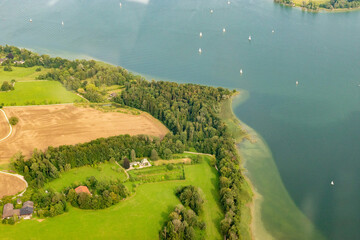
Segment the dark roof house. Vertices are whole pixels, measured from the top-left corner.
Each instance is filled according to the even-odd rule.
[[[32,201],[28,201],[24,203],[22,208],[20,209],[14,209],[14,208],[13,204],[9,203],[4,205],[2,218],[8,218],[13,216],[16,215],[23,218],[29,219],[31,216],[33,212],[34,207],[34,203]]]
[[[14,207],[13,204],[9,203],[8,203],[4,205],[3,209],[3,213],[2,217],[3,219],[5,218],[12,217],[13,215],[13,211]]]

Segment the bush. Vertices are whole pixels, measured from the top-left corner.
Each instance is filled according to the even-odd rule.
[[[11,66],[8,65],[4,67],[4,71],[12,71],[12,70]]]
[[[37,69],[36,67],[36,70],[34,71],[39,72],[42,70],[39,66]]]
[[[168,164],[167,167],[168,171],[169,169],[170,171],[174,169],[174,165],[172,164]]]
[[[9,123],[14,126],[18,123],[19,119],[16,117],[12,117],[9,119]]]
[[[14,89],[13,85],[10,84],[6,81],[5,80],[1,86],[1,91],[7,91],[14,90]]]

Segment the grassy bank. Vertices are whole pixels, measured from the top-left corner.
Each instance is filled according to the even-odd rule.
[[[218,173],[209,163],[210,157],[204,155],[204,159],[201,163],[194,165],[184,165],[186,180],[166,181],[142,184],[136,187],[135,194],[121,202],[109,208],[101,210],[82,210],[71,207],[67,213],[52,218],[48,218],[41,222],[36,221],[36,219],[23,221],[13,226],[0,224],[1,239],[115,239],[150,239],[148,240],[158,239],[158,234],[163,224],[167,219],[169,213],[173,210],[176,205],[180,203],[174,192],[177,186],[193,185],[201,188],[204,199],[205,199],[203,211],[200,216],[206,223],[206,239],[222,239],[219,227],[220,221],[223,217],[223,213],[219,203],[218,182]],[[64,174],[61,179],[65,182],[66,174]],[[86,170],[93,171],[91,168]]]
[[[238,144],[241,156],[244,161],[244,167],[248,170],[244,173],[249,177],[254,188],[255,195],[254,200],[253,217],[252,228],[255,239],[294,239],[298,240],[309,239],[320,240],[324,238],[314,227],[307,217],[299,210],[289,195],[283,184],[270,150],[264,140],[252,129],[244,123],[238,120],[238,122],[247,134],[247,137],[252,141],[243,141]],[[234,98],[234,107],[244,102],[244,96],[239,95]]]

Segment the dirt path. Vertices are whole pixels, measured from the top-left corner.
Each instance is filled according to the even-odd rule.
[[[6,135],[6,136],[0,139],[0,142],[3,141],[9,137],[12,133],[13,129],[10,123],[4,110],[0,109],[4,116],[5,117],[3,121],[0,120],[0,138],[2,135]]]
[[[127,171],[116,161],[115,162],[125,173],[127,177],[126,181],[127,180],[129,179],[129,175]]]
[[[198,155],[205,155],[206,156],[215,157],[215,156],[210,154],[204,153],[192,152],[188,151],[184,151],[184,153],[188,153]]]

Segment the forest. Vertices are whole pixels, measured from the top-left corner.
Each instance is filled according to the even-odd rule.
[[[311,0],[309,1],[303,1],[300,5],[300,7],[311,10],[316,11],[318,11],[320,8],[332,10],[335,9],[349,9],[356,8],[360,7],[360,1],[356,0],[331,0],[324,3],[319,3],[315,0]],[[295,4],[293,0],[273,0],[277,3],[279,3],[287,5],[295,6]]]
[[[218,88],[193,84],[182,84],[160,81],[148,81],[139,76],[135,76],[121,67],[103,66],[94,61],[79,60],[71,61],[59,58],[54,58],[44,55],[40,56],[27,50],[6,46],[0,48],[0,54],[5,55],[12,53],[15,59],[25,61],[22,67],[39,66],[52,69],[39,78],[58,81],[71,90],[83,89],[87,92],[83,95],[93,102],[99,101],[102,96],[101,89],[105,86],[116,84],[124,86],[120,94],[111,100],[119,104],[136,108],[147,112],[164,123],[172,133],[168,134],[164,139],[151,139],[145,136],[131,137],[127,135],[94,140],[88,143],[71,146],[50,147],[44,152],[34,150],[33,156],[25,161],[24,156],[18,155],[13,159],[13,167],[29,181],[32,186],[38,187],[49,181],[58,177],[60,172],[77,167],[106,161],[113,157],[117,162],[126,157],[131,157],[131,149],[135,150],[137,156],[143,156],[150,157],[153,148],[161,155],[170,152],[177,153],[190,148],[195,148],[196,151],[215,155],[220,176],[220,183],[219,190],[225,217],[221,222],[221,229],[224,236],[228,239],[241,239],[241,234],[240,230],[241,202],[242,187],[245,180],[240,168],[240,159],[233,140],[224,122],[218,117],[221,101],[229,98],[236,92],[219,87]]]

